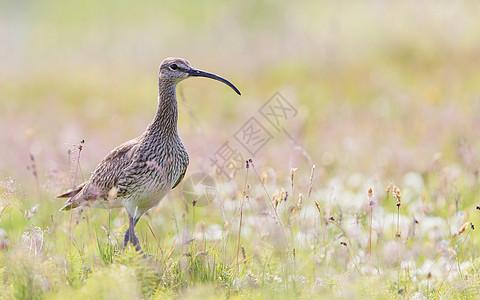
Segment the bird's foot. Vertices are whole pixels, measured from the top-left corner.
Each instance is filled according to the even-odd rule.
[[[140,245],[138,238],[137,239],[136,235],[133,235],[133,237],[130,241],[135,248],[137,252],[140,252],[138,253],[142,254],[144,253]]]
[[[144,258],[145,256],[144,252],[141,247],[138,239],[134,233],[133,234],[131,237],[130,232],[130,228],[128,228],[125,233],[124,238],[123,246],[124,250],[127,246],[130,241],[135,248],[135,250],[141,254],[144,254]]]

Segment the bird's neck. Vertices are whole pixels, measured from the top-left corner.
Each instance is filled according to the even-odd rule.
[[[176,95],[176,82],[159,79],[159,88],[158,107],[153,121],[147,130],[147,135],[158,137],[163,139],[166,138],[178,136],[177,128],[178,113]]]

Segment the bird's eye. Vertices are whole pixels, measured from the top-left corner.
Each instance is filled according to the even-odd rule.
[[[175,70],[179,69],[178,68],[177,64],[172,64],[170,67],[170,69]]]

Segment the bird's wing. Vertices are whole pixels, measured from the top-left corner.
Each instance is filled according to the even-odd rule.
[[[176,182],[173,186],[172,189],[173,189],[177,186],[178,186],[180,182],[181,182],[185,175],[186,169],[185,170],[182,174],[181,174]]]
[[[181,156],[183,157],[185,163],[181,164],[181,169],[184,169],[180,171],[181,173],[174,185],[172,186],[172,190],[173,189],[178,186],[183,179],[185,175],[186,171],[188,167],[189,162],[189,158],[188,154],[183,146],[182,144],[181,148],[183,152]]]
[[[130,165],[135,154],[138,148],[141,137],[128,141],[117,147],[108,154],[97,167],[91,176],[89,180],[75,188],[58,196],[58,198],[65,197],[71,197],[66,203],[62,210],[68,210],[78,206],[81,202],[90,200],[105,199],[108,195],[112,188],[116,187],[119,178],[123,176],[125,169]]]

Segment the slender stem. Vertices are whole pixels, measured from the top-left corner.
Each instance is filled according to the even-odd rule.
[[[262,182],[262,186],[266,194],[270,201],[269,201],[272,207],[279,225],[281,229],[282,233],[286,243],[287,249],[289,249],[289,245],[287,237],[281,221],[275,208],[275,206],[264,184]],[[251,163],[251,165],[259,181],[261,182],[261,179],[256,169],[255,168],[253,163]]]
[[[369,256],[371,256],[372,246],[372,220],[373,208],[371,204],[370,207],[370,213],[369,220],[370,218],[369,227]]]
[[[247,183],[249,171],[249,169],[247,166],[246,171],[247,169],[246,174],[244,186],[244,194],[241,201],[240,208],[240,217],[238,234],[237,251],[236,255],[237,263],[237,271],[238,273],[239,263],[239,252],[240,248],[241,232],[243,216],[243,209],[244,201],[245,197],[248,201],[247,188]]]

